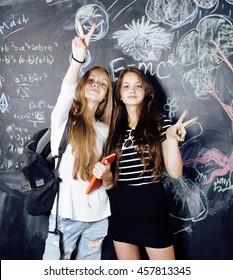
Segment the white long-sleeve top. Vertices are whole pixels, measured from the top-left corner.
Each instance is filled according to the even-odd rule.
[[[59,209],[58,214],[63,218],[68,218],[79,221],[88,222],[97,221],[110,216],[110,206],[108,196],[104,187],[102,186],[88,195],[85,192],[89,184],[89,182],[81,180],[80,178],[74,179],[72,178],[72,174],[74,159],[71,146],[69,143],[62,157],[59,170],[59,176],[63,180],[60,184],[59,205]],[[58,154],[58,149],[61,139],[64,130],[68,119],[69,112],[76,90],[77,85],[68,85],[63,82],[60,94],[54,109],[51,115],[51,145],[52,155],[54,156]],[[106,139],[108,132],[108,127],[103,123],[99,121],[93,124],[96,132],[97,140],[97,151],[99,155],[101,155],[104,142]],[[56,214],[56,198],[52,210],[52,214]]]

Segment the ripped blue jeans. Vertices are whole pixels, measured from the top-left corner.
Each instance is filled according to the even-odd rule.
[[[107,234],[108,228],[108,218],[99,221],[93,222],[85,222],[77,221],[69,219],[58,218],[58,226],[59,230],[63,232],[64,258],[65,260],[69,260],[76,246],[78,241],[77,253],[75,259],[78,260],[100,260],[101,258],[102,245],[104,238]],[[48,233],[48,236],[46,240],[45,249],[43,257],[44,260],[59,260],[60,255],[59,244],[59,235]],[[55,226],[55,215],[50,215],[49,222],[49,231],[53,231]]]

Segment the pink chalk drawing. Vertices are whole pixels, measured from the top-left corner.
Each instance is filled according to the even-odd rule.
[[[208,41],[211,43],[212,43],[215,48],[219,54],[217,54],[217,57],[221,60],[226,63],[233,73],[233,66],[227,57],[218,45],[217,43],[212,40]]]
[[[214,148],[203,154],[203,156],[199,158],[189,159],[184,161],[184,165],[187,164],[194,162],[192,163],[199,163],[203,164],[208,163],[211,161],[215,161],[217,165],[218,165],[222,168],[216,170],[211,173],[209,180],[206,180],[208,181],[201,183],[204,185],[210,184],[214,179],[215,177],[219,176],[223,176],[227,174],[228,172],[232,172],[233,170],[233,150],[229,158],[217,149],[215,148]]]
[[[233,106],[228,105],[222,102],[218,96],[214,87],[213,87],[211,82],[209,80],[208,93],[211,95],[218,101],[228,115],[231,120],[233,121]]]

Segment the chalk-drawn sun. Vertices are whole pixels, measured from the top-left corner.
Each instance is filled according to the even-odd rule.
[[[143,15],[141,22],[133,20],[131,26],[125,25],[126,30],[121,30],[114,32],[112,38],[117,39],[117,43],[116,48],[121,48],[122,52],[129,56],[132,56],[135,60],[140,61],[157,61],[159,60],[163,50],[170,48],[170,45],[173,38],[173,33],[169,32],[162,28],[157,25],[159,24],[151,24],[150,21],[145,21],[145,17]]]

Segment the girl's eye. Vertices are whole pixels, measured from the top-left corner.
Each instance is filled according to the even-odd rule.
[[[142,88],[142,85],[140,84],[137,85],[138,88]]]
[[[105,88],[106,86],[107,88],[107,84],[103,83],[100,85]]]
[[[129,86],[128,85],[124,85],[123,88],[128,88]]]

